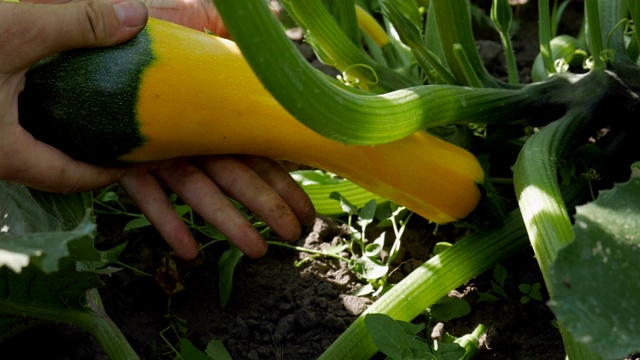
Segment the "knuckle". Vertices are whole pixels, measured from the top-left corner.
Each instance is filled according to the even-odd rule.
[[[98,45],[104,44],[108,41],[107,22],[104,12],[101,9],[101,5],[95,1],[87,1],[82,7],[82,11],[80,16],[84,18],[84,22],[87,28],[83,34],[88,42]]]

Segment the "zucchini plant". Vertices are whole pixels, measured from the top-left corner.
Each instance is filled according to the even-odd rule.
[[[578,37],[557,33],[557,19],[566,3],[538,1],[540,54],[530,83],[520,83],[510,40],[512,13],[507,0],[493,0],[490,18],[504,45],[508,74],[507,80],[494,77],[481,62],[472,28],[470,1],[358,0],[286,0],[284,7],[306,33],[319,58],[342,72],[338,80],[318,72],[298,53],[263,0],[215,0],[235,43],[153,20],[136,40],[111,48],[67,52],[42,61],[29,72],[20,103],[20,122],[38,137],[85,161],[140,161],[214,153],[245,153],[282,158],[329,170],[436,223],[454,223],[479,230],[435,256],[383,295],[324,352],[322,359],[367,359],[378,351],[364,323],[368,315],[380,313],[399,321],[410,321],[457,286],[531,245],[548,289],[569,359],[619,358],[640,350],[636,324],[640,323],[632,301],[620,302],[611,294],[639,295],[638,252],[638,175],[608,191],[597,192],[627,179],[630,166],[639,156],[633,137],[637,132],[640,40],[632,24],[640,19],[640,0],[584,1],[584,32]],[[92,289],[100,285],[98,275],[109,272],[120,248],[101,253],[91,247],[94,229],[84,215],[65,220],[57,197],[37,195],[36,206],[26,189],[2,188],[7,207],[0,238],[1,251],[0,313],[3,326],[24,325],[23,317],[76,323],[90,330],[112,358],[136,358],[117,328],[109,321]],[[491,189],[506,172],[511,177],[516,204],[505,214],[501,198]],[[35,281],[52,285],[34,293],[28,284]],[[78,215],[88,202],[76,201],[71,213]],[[59,246],[41,243],[52,231]],[[212,97],[207,91],[213,86],[227,90]],[[212,111],[225,121],[209,122]],[[578,205],[575,225],[571,216]],[[190,121],[175,121],[187,114]],[[593,173],[603,178],[595,183]]]
[[[593,287],[586,281],[578,285],[569,280],[577,276],[555,271],[559,252],[569,251],[571,243],[587,243],[595,228],[604,226],[601,219],[575,224],[591,234],[573,229],[570,215],[572,207],[588,200],[576,195],[585,192],[578,177],[595,171],[613,181],[622,181],[639,152],[632,144],[637,128],[639,80],[638,56],[639,38],[632,24],[640,17],[640,1],[584,1],[584,38],[563,35],[567,42],[557,41],[557,19],[564,5],[538,1],[540,57],[535,83],[519,84],[509,33],[513,17],[508,1],[493,0],[490,18],[504,45],[509,75],[507,81],[495,78],[486,70],[479,56],[473,34],[469,1],[433,0],[426,2],[387,0],[357,3],[382,14],[388,37],[363,26],[365,42],[358,36],[355,6],[337,5],[338,1],[286,1],[285,8],[296,19],[321,59],[342,72],[343,86],[312,70],[287,40],[262,1],[216,1],[230,32],[256,74],[275,98],[300,121],[320,134],[341,142],[379,146],[424,130],[465,143],[464,128],[484,126],[484,151],[502,140],[516,145],[519,153],[513,167],[514,192],[519,205],[502,223],[462,241],[426,263],[374,303],[324,354],[322,358],[369,358],[376,350],[363,325],[366,314],[380,312],[399,320],[410,320],[447,292],[529,243],[533,248],[547,286],[569,358],[584,359],[623,356],[640,350],[628,308],[613,310],[610,302],[590,292],[587,307],[578,286]],[[612,196],[620,203],[608,202],[608,207],[626,209],[616,228],[608,225],[601,235],[608,238],[609,249],[602,243],[590,250],[604,254],[599,258],[606,263],[608,253],[622,245],[630,263],[637,257],[637,235],[622,239],[628,228],[637,229],[637,210],[618,189]],[[595,333],[584,321],[594,314],[602,314],[603,322],[617,330],[609,334]],[[608,268],[619,283],[638,289],[637,275]],[[571,56],[586,56],[584,68],[571,67]],[[565,283],[562,300],[556,299],[557,283]],[[598,156],[583,156],[587,147],[595,148]],[[505,139],[503,131],[521,129],[516,135]],[[603,293],[610,283],[599,284]],[[625,187],[635,186],[635,176]],[[587,165],[582,171],[576,164]],[[603,181],[599,186],[612,186]]]

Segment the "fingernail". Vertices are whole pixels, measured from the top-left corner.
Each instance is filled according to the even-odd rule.
[[[135,0],[126,0],[124,1],[118,2],[113,5],[115,13],[119,20],[121,24],[126,27],[139,27],[145,25],[148,16],[146,6],[142,2]]]

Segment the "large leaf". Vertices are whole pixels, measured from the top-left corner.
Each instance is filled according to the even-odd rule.
[[[34,306],[53,309],[58,309],[74,308],[81,309],[85,306],[84,296],[87,290],[103,285],[97,275],[91,272],[76,272],[76,262],[67,258],[60,262],[60,271],[47,274],[34,266],[27,267],[19,274],[6,268],[0,269],[0,300],[4,306],[16,309],[25,307],[24,314],[29,314],[29,308]]]
[[[635,175],[625,184],[617,184],[612,190],[602,191],[596,201],[577,208],[574,227],[575,239],[571,244],[561,250],[550,271],[550,284],[553,296],[550,306],[558,319],[575,338],[605,358],[623,358],[631,353],[640,351],[640,312],[638,312],[638,300],[640,296],[640,197],[640,176]]]
[[[61,229],[60,222],[52,215],[46,212],[32,196],[28,189],[24,186],[9,182],[0,181],[0,195],[1,233],[22,234],[36,232],[53,231]]]
[[[18,273],[29,264],[33,264],[41,270],[47,273],[57,271],[59,260],[73,254],[77,260],[86,260],[95,261],[100,259],[100,254],[93,246],[93,238],[95,231],[95,226],[87,216],[82,195],[64,196],[39,192],[30,192],[26,187],[8,182],[0,182],[0,212],[2,216],[0,220],[0,268],[5,266]]]
[[[30,190],[23,186],[6,182],[0,182],[0,208],[2,215],[0,226],[0,338],[5,338],[15,334],[16,324],[22,329],[37,322],[30,319],[69,323],[83,328],[94,335],[109,357],[113,359],[135,359],[137,356],[118,328],[107,316],[102,306],[96,288],[102,285],[98,273],[108,274],[115,270],[104,267],[116,259],[123,246],[102,252],[94,248],[95,225],[85,209],[90,205],[88,194],[60,195]]]

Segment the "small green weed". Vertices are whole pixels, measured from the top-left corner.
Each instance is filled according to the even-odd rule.
[[[521,296],[520,301],[522,304],[526,304],[531,300],[542,301],[542,295],[540,291],[542,285],[538,282],[532,284],[523,283],[518,286],[518,288],[523,295]]]
[[[330,197],[340,202],[342,208],[347,215],[346,223],[350,230],[351,235],[346,247],[351,255],[348,261],[348,267],[360,278],[369,283],[358,290],[357,295],[379,294],[387,290],[387,278],[390,272],[392,262],[397,256],[400,249],[402,236],[413,213],[405,208],[389,202],[378,203],[375,199],[368,201],[360,210],[339,193],[333,192]],[[377,227],[382,229],[391,228],[391,231],[383,231],[374,239],[368,239],[367,228],[377,220]],[[385,253],[386,238],[391,233],[393,237],[392,244]]]
[[[507,300],[509,299],[504,289],[506,283],[509,276],[505,267],[499,264],[497,264],[493,269],[493,277],[491,281],[491,288],[488,290],[483,292],[479,292],[479,298],[477,303],[486,302],[492,303],[496,302],[501,298]]]

